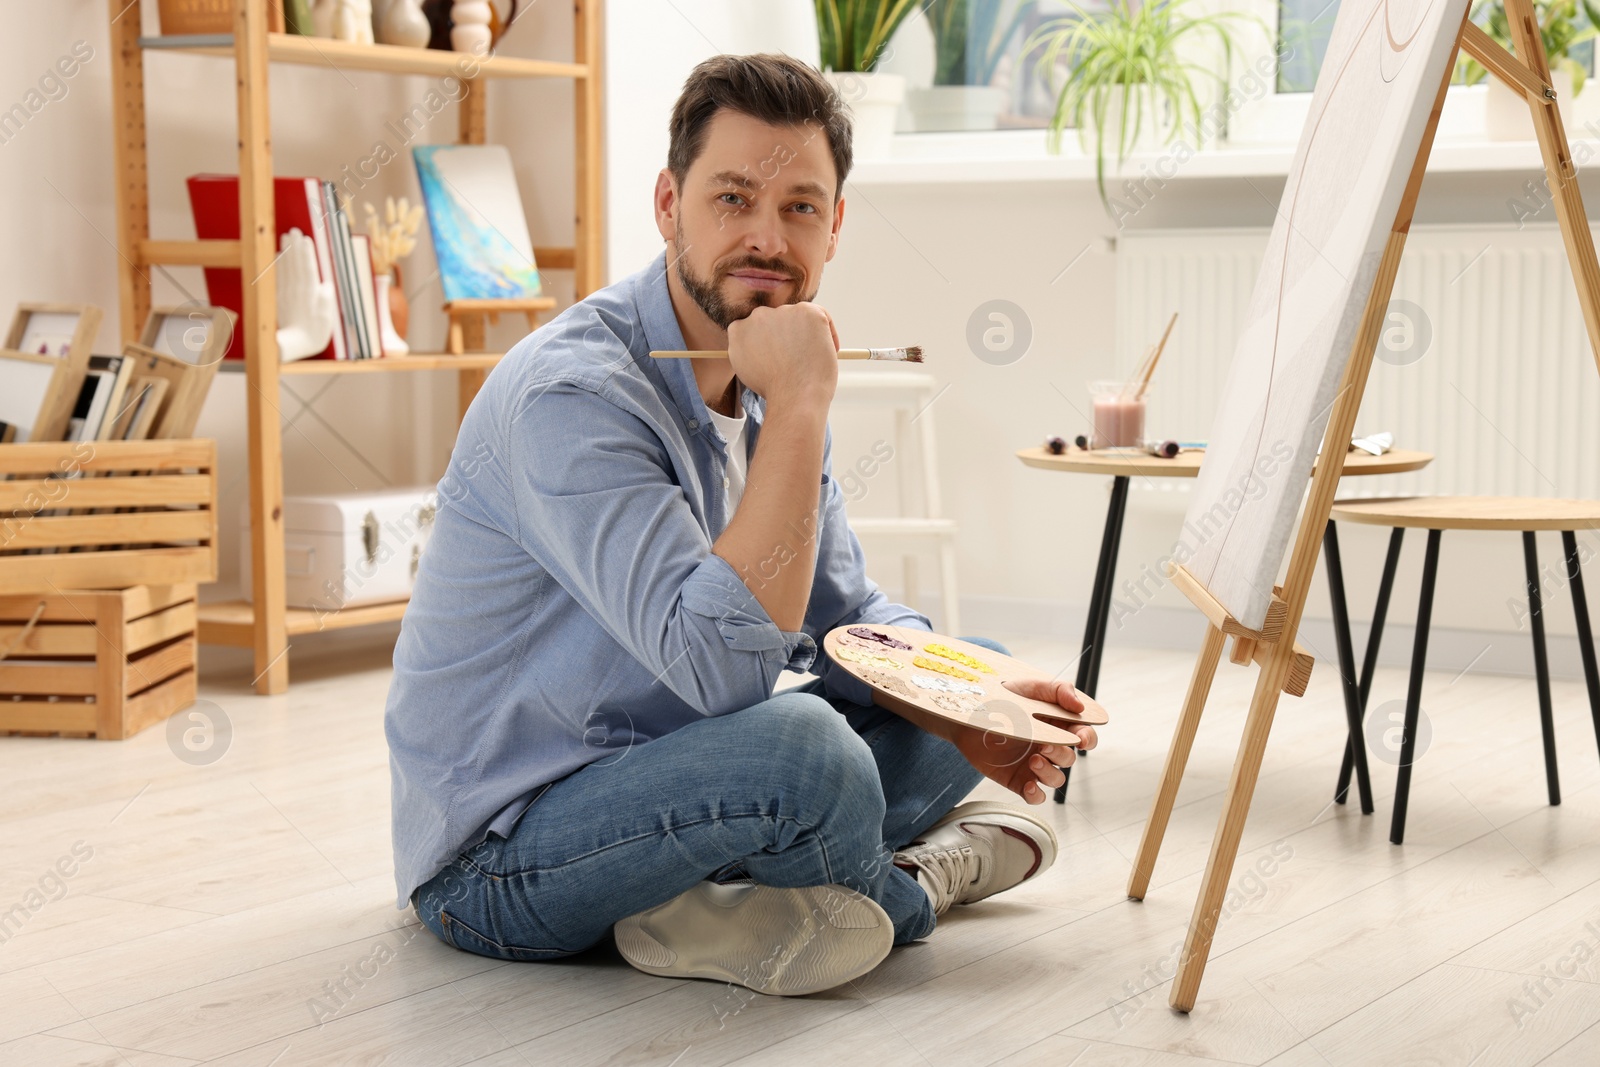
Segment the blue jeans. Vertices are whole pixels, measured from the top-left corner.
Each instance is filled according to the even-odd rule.
[[[420,919],[437,937],[459,949],[506,960],[544,960],[573,955],[608,939],[613,923],[678,896],[702,881],[745,877],[776,888],[842,884],[874,899],[893,921],[895,945],[927,937],[936,923],[927,895],[911,875],[892,864],[892,856],[960,802],[983,779],[954,746],[884,709],[824,697],[818,678],[735,713],[705,719],[582,768],[554,783],[529,807],[508,838],[493,835],[465,852],[412,895]],[[967,640],[1004,654],[1004,645],[971,636]]]

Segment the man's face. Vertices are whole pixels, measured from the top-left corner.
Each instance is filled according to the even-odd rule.
[[[827,136],[820,125],[773,126],[738,112],[718,111],[707,125],[703,146],[678,189],[665,169],[658,178],[655,202],[659,230],[671,245],[668,257],[683,288],[713,323],[722,328],[758,307],[812,300],[819,288],[823,264],[834,257],[844,202],[835,198],[836,174]]]

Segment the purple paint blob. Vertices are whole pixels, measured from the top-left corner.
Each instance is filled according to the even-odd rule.
[[[847,629],[847,633],[856,637],[880,643],[888,647],[905,650],[912,650],[913,646],[894,638],[889,635],[873,630],[865,626],[855,626]]]

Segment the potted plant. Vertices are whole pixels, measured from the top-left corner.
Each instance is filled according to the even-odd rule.
[[[1582,44],[1596,38],[1600,15],[1589,0],[1581,0],[1581,9],[1589,25],[1579,24],[1580,0],[1534,0],[1535,13],[1558,101],[1567,123],[1575,120],[1571,104],[1584,88],[1587,72],[1584,65],[1572,53]],[[1521,95],[1505,87],[1497,78],[1491,78],[1485,98],[1485,131],[1491,140],[1529,140],[1534,136],[1528,104]],[[1515,51],[1502,0],[1482,0],[1471,16],[1498,42]],[[1488,72],[1474,60],[1463,55],[1457,65],[1458,80],[1470,86],[1482,82]]]
[[[1231,25],[1246,16],[1234,12],[1192,13],[1193,0],[1146,0],[1135,7],[1132,0],[1109,0],[1105,11],[1090,12],[1072,3],[1075,13],[1043,24],[1024,41],[1023,57],[1038,49],[1037,70],[1053,90],[1059,65],[1065,65],[1067,72],[1059,90],[1046,137],[1049,151],[1059,154],[1063,129],[1070,124],[1078,129],[1081,144],[1092,131],[1100,196],[1110,210],[1104,183],[1106,148],[1114,145],[1119,165],[1135,149],[1159,147],[1172,142],[1187,118],[1197,141],[1201,125],[1201,103],[1196,81],[1215,76],[1220,90],[1236,46]],[[1223,63],[1213,71],[1195,62],[1192,53],[1208,41],[1221,49]]]
[[[822,69],[851,111],[853,119],[853,145],[856,158],[883,158],[889,155],[897,112],[906,92],[903,76],[874,70],[895,31],[918,6],[917,0],[815,0]]]
[[[1006,103],[1006,90],[991,84],[1006,49],[1037,0],[935,0],[926,11],[935,46],[935,66],[932,88],[908,90],[907,99],[915,130],[993,130]]]

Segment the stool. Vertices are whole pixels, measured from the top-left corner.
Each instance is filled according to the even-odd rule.
[[[1535,533],[1539,531],[1561,531],[1583,668],[1597,739],[1600,745],[1600,683],[1575,531],[1600,527],[1600,502],[1539,498],[1439,496],[1335,502],[1330,517],[1330,531],[1337,520],[1394,528],[1378,601],[1386,607],[1404,529],[1426,529],[1428,533],[1418,610],[1390,841],[1399,845],[1403,840],[1422,685],[1442,531],[1446,529],[1512,531],[1522,532],[1549,804],[1560,804],[1560,796]],[[1375,658],[1382,625],[1381,613],[1375,613],[1374,628],[1368,644],[1368,671]],[[1351,734],[1350,747],[1364,745],[1364,738]],[[1348,620],[1339,641],[1349,644]],[[1362,680],[1363,705],[1369,677]]]
[[[923,507],[920,515],[852,519],[849,524],[859,538],[902,553],[907,606],[923,610],[911,601],[919,595],[917,552],[932,550],[939,557],[942,615],[937,631],[952,635],[960,634],[955,553],[956,522],[941,516],[933,416],[930,406],[939,392],[934,377],[896,367],[878,371],[840,371],[832,408],[891,408],[894,412],[893,446],[896,459],[902,511],[906,508],[916,482],[920,479]],[[916,470],[907,461],[907,447],[915,429],[918,441]],[[834,456],[835,477],[839,477],[840,465]]]

